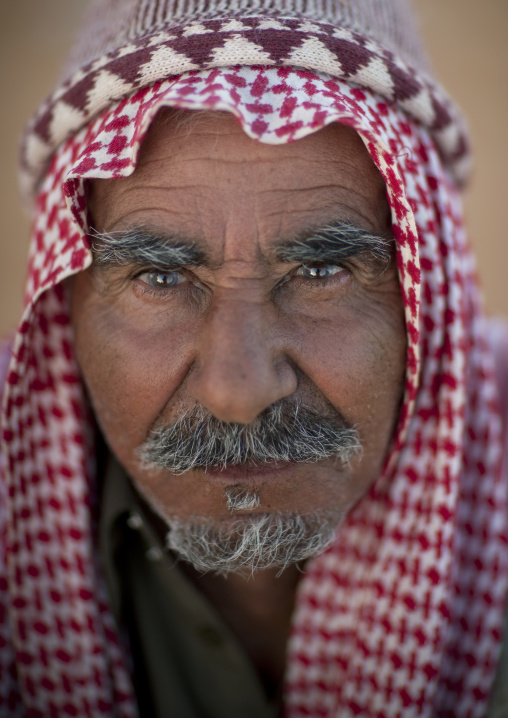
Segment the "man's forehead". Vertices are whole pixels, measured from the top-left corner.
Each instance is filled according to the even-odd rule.
[[[239,118],[227,111],[189,110],[166,108],[158,113],[148,128],[140,148],[138,167],[163,156],[170,160],[181,155],[186,161],[203,156],[210,157],[214,162],[233,161],[235,153],[239,161],[251,164],[255,162],[281,164],[281,174],[286,160],[302,161],[301,174],[307,177],[308,161],[324,166],[340,161],[355,163],[361,161],[359,169],[364,171],[368,165],[377,174],[379,183],[383,185],[383,180],[357,131],[348,125],[337,122],[333,122],[295,141],[279,143],[265,142],[251,136],[248,128],[243,127]],[[288,173],[285,178],[286,184],[298,183],[298,178]],[[276,177],[274,168],[269,173]]]
[[[371,230],[386,231],[389,214],[384,181],[357,133],[351,128],[335,123],[295,142],[281,145],[264,144],[248,137],[230,113],[220,112],[166,110],[157,116],[148,131],[142,144],[135,170],[131,176],[119,179],[92,181],[89,201],[94,227],[100,231],[124,231],[134,225],[168,227],[173,231],[186,233],[193,242],[202,230],[203,238],[214,223],[228,224],[233,207],[237,219],[247,231],[255,215],[261,234],[264,219],[273,226],[279,221],[285,225],[275,233],[289,237],[307,228],[339,219],[345,219]],[[206,216],[206,224],[198,230],[195,225],[201,216]]]

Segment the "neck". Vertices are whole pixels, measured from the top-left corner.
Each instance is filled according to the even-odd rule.
[[[255,668],[269,697],[275,696],[281,688],[285,665],[286,650],[298,582],[302,574],[296,565],[285,570],[278,576],[279,569],[271,569],[257,572],[252,576],[247,577],[233,573],[225,577],[212,574],[201,575],[188,565],[181,565],[196,586],[208,599],[241,643]]]
[[[195,585],[199,591],[205,595],[224,622],[234,633],[250,659],[264,687],[268,697],[274,697],[281,689],[285,666],[286,651],[298,583],[302,575],[299,565],[294,565],[286,569],[278,576],[280,569],[267,569],[248,576],[231,572],[227,577],[210,573],[202,574],[194,569],[191,565],[182,561],[179,566]],[[164,542],[167,531],[167,523],[141,498],[152,519],[152,525]]]

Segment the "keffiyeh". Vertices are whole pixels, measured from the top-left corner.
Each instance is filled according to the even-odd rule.
[[[465,239],[457,190],[428,131],[375,91],[319,72],[287,67],[240,66],[195,70],[145,86],[109,107],[60,147],[39,190],[30,259],[25,314],[16,336],[3,404],[3,437],[5,457],[5,504],[1,528],[7,550],[0,580],[0,705],[9,706],[9,715],[137,715],[126,656],[121,649],[96,557],[94,426],[74,358],[66,279],[90,266],[85,180],[131,175],[146,130],[160,107],[231,111],[253,140],[274,144],[294,141],[335,121],[356,129],[384,178],[391,209],[407,332],[407,360],[405,394],[397,429],[382,475],[342,524],[332,547],[309,563],[299,586],[288,650],[284,699],[286,716],[484,716],[498,661],[507,587],[506,542],[507,482],[501,471],[502,441],[497,393],[471,254]]]

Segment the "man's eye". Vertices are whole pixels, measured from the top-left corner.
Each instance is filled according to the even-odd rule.
[[[155,271],[151,272],[144,272],[136,277],[151,287],[158,289],[165,289],[174,287],[187,281],[187,280],[183,274],[177,271],[168,271],[166,272]]]
[[[310,279],[327,279],[346,271],[343,267],[333,264],[327,265],[316,265],[310,266],[306,265],[302,265],[296,270],[295,275]]]

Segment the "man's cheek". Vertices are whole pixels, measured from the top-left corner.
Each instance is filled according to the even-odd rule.
[[[398,413],[404,382],[406,340],[402,321],[398,322],[398,330],[386,331],[383,342],[377,340],[380,330],[377,319],[370,321],[365,315],[321,327],[318,322],[306,327],[305,336],[298,342],[302,349],[299,359],[299,366],[302,371],[330,402],[353,425],[357,425],[366,452],[372,450],[382,454],[391,437]]]
[[[360,407],[359,396],[366,391],[372,380],[373,371],[377,370],[381,354],[373,345],[368,331],[364,327],[361,320],[350,320],[346,322],[337,317],[336,321],[319,322],[315,321],[304,326],[295,342],[299,349],[297,360],[300,368],[328,398],[341,404],[341,411],[357,412]]]
[[[140,443],[145,437],[153,421],[165,407],[185,372],[186,334],[182,332],[176,334],[163,331],[155,332],[148,329],[142,321],[128,322],[114,317],[109,310],[98,309],[80,317],[84,322],[75,321],[76,346],[77,358],[98,419],[110,444],[121,444],[123,451]]]

